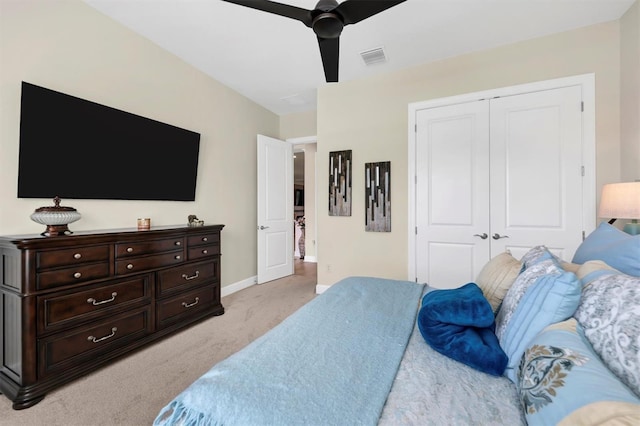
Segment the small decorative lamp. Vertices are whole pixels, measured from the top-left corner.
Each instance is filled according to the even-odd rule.
[[[606,218],[612,218],[611,223],[617,219],[632,219],[632,222],[625,225],[624,230],[627,234],[635,235],[640,234],[640,225],[637,220],[640,219],[640,181],[638,182],[632,182],[609,184],[603,186],[598,216]]]

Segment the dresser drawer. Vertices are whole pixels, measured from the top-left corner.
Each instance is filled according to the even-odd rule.
[[[188,237],[188,243],[189,247],[197,245],[210,244],[215,243],[219,244],[220,240],[220,235],[217,233],[210,233],[206,234],[201,234]]]
[[[109,262],[109,245],[98,246],[80,247],[76,248],[51,251],[45,251],[37,252],[36,257],[36,266],[38,270],[87,263],[98,262],[102,261]]]
[[[114,349],[135,341],[150,333],[152,328],[150,311],[152,307],[148,306],[134,311],[119,315],[107,320],[100,321],[46,338],[38,340],[39,356],[38,371],[40,376],[44,377],[57,371],[66,369],[84,362],[92,362],[97,357]]]
[[[111,281],[108,285],[93,286],[83,291],[68,291],[53,295],[38,297],[38,310],[39,314],[38,333],[44,333],[86,322],[104,315],[108,315],[116,311],[139,302],[150,301],[151,295],[150,285],[151,281],[150,275],[143,275],[135,278],[115,282]]]
[[[156,268],[159,268],[181,263],[184,261],[184,255],[182,250],[168,253],[120,260],[116,261],[116,275],[124,275],[143,271]]]
[[[185,293],[169,299],[161,300],[156,302],[156,314],[157,328],[160,329],[180,321],[182,321],[191,316],[200,316],[206,311],[211,309],[215,305],[219,304],[218,296],[219,290],[218,284],[216,284]]]
[[[190,247],[188,250],[188,260],[194,260],[202,258],[216,255],[220,254],[220,248],[219,244],[211,244],[209,245],[205,245],[194,247]]]
[[[159,253],[175,250],[184,246],[184,237],[177,237],[175,238],[158,240],[124,243],[120,243],[116,244],[116,258],[123,258],[148,254]]]
[[[38,273],[36,279],[37,283],[36,286],[38,290],[42,290],[65,285],[80,283],[109,276],[109,264],[105,262],[104,263],[86,264],[76,266],[69,268],[62,269]]]
[[[207,261],[199,262],[165,270],[158,273],[157,284],[157,295],[160,297],[177,291],[181,291],[190,287],[197,286],[212,280],[217,279],[218,275],[218,259],[213,259]]]

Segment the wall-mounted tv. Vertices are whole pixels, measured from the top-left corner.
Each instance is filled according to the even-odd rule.
[[[138,200],[193,201],[195,197],[200,137],[198,133],[25,82],[22,82],[18,176],[18,198],[38,198],[105,199]]]

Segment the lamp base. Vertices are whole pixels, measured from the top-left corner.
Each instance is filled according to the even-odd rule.
[[[69,235],[73,232],[69,230],[67,224],[63,224],[61,225],[47,225],[47,229],[39,235],[50,237],[48,236],[54,236]]]
[[[640,224],[635,221],[634,222],[625,224],[623,231],[631,235],[636,235],[640,234]]]

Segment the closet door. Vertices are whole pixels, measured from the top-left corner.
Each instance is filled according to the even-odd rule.
[[[454,288],[475,280],[476,272],[488,261],[490,248],[489,237],[489,101],[477,101],[468,103],[421,110],[417,114],[416,141],[416,223],[417,227],[416,252],[417,280],[439,288]]]
[[[490,199],[491,235],[499,239],[490,238],[492,256],[509,249],[517,259],[534,245],[544,244],[563,259],[571,259],[582,239],[582,130],[581,88],[577,86],[562,88],[492,99],[490,105],[490,154],[491,162]]]
[[[572,86],[440,107],[423,109],[416,112],[416,279],[438,288],[455,288],[474,281],[481,269],[491,257],[508,250],[518,259],[533,246],[543,244],[563,259],[571,259],[582,239],[583,222],[582,134],[581,87]]]

